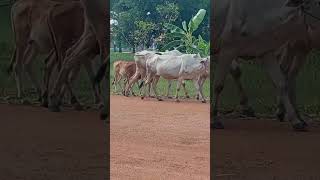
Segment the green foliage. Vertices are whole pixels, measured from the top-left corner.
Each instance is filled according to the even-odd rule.
[[[141,21],[137,21],[136,20],[135,25],[137,28],[134,33],[135,35],[135,43],[136,41],[138,45],[139,44],[146,45],[150,39],[150,38],[152,34],[155,29],[156,25],[155,24],[151,22]]]
[[[165,2],[167,3],[163,4],[160,4],[156,6],[156,10],[160,17],[163,21],[160,22],[166,22],[170,23],[176,21],[179,15],[179,8],[176,3]]]
[[[188,23],[188,27],[186,21],[182,21],[182,28],[179,27],[175,25],[168,23],[164,25],[167,30],[169,30],[169,33],[165,36],[170,39],[171,39],[171,42],[167,43],[162,49],[163,51],[172,49],[173,48],[183,51],[187,53],[199,53],[203,56],[208,56],[209,54],[209,50],[210,46],[199,34],[199,38],[197,40],[193,34],[199,27],[199,26],[203,21],[204,18],[206,14],[206,10],[202,9],[200,9],[196,15],[192,17]]]
[[[199,51],[200,51],[200,55],[203,57],[205,56],[209,56],[210,54],[210,42],[206,42],[202,37],[203,36],[199,35],[196,45]]]
[[[186,1],[174,0],[141,0],[137,1],[127,0],[111,0],[111,10],[114,14],[111,14],[112,19],[116,19],[119,23],[116,28],[112,28],[112,41],[122,41],[131,47],[135,47],[139,45],[146,46],[150,45],[150,42],[152,35],[156,38],[157,45],[160,49],[169,40],[163,37],[165,32],[164,25],[166,23],[178,24],[182,23],[182,19],[186,19],[190,17],[190,15],[196,13],[198,9],[205,9],[210,12],[210,0],[190,0]],[[205,16],[202,24],[199,25],[198,30],[194,32],[197,35],[201,33],[204,39],[208,40],[209,34],[209,16]],[[147,23],[151,23],[154,25],[152,30],[148,28],[148,31],[142,30],[139,25],[141,21]],[[145,38],[145,40],[141,40],[140,38],[134,38],[137,36],[141,36]],[[121,38],[117,37],[121,35]]]

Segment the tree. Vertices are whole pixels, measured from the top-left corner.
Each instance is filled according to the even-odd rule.
[[[166,29],[167,29],[171,32],[165,35],[168,36],[166,37],[173,39],[173,40],[164,46],[162,50],[168,50],[174,48],[183,51],[187,53],[199,53],[203,55],[208,55],[208,46],[201,36],[199,35],[198,40],[193,34],[199,27],[199,26],[202,22],[206,14],[206,10],[202,9],[200,9],[196,15],[191,18],[187,25],[186,21],[182,21],[182,28],[179,27],[175,25],[168,23],[165,24]]]
[[[206,9],[209,13],[210,9],[210,0],[187,0],[189,1],[181,0],[111,0],[111,10],[118,14],[117,19],[119,23],[118,27],[119,32],[121,32],[121,37],[122,41],[134,48],[141,43],[146,43],[141,45],[146,46],[150,44],[150,38],[155,37],[158,47],[162,47],[168,39],[164,39],[164,35],[165,31],[164,26],[165,23],[170,23],[176,25],[181,24],[184,19],[190,18],[190,15],[196,14],[198,9]],[[195,37],[201,34],[204,40],[209,40],[209,18],[210,17],[206,16],[203,22],[199,27],[194,33]],[[141,30],[139,26],[147,26],[148,30],[149,31]],[[140,38],[135,38],[138,36],[142,36],[144,38],[143,42]],[[154,27],[151,31],[150,27]],[[147,38],[149,42],[145,42]],[[118,42],[117,38],[114,40]]]

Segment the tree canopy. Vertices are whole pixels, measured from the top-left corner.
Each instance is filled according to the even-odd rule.
[[[209,26],[210,4],[210,0],[187,0],[189,1],[181,0],[111,0],[111,18],[117,22],[116,25],[112,25],[112,42],[119,46],[123,43],[135,50],[136,47],[141,46],[150,46],[154,38],[159,41],[156,42],[161,42],[162,37],[166,30],[163,24],[170,23],[181,27],[182,22],[191,19],[200,9],[204,9],[208,12],[202,23],[194,34],[196,36],[201,35],[204,40],[209,40]],[[160,47],[161,43],[159,43]]]

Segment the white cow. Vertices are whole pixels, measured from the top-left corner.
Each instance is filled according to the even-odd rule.
[[[201,80],[201,76],[202,76],[209,72],[209,68],[210,58],[201,58],[200,55],[190,54],[185,54],[180,56],[164,55],[154,55],[154,58],[147,59],[146,64],[147,75],[146,80],[146,84],[144,85],[149,85],[153,81],[153,89],[155,93],[157,99],[161,101],[162,100],[157,94],[156,90],[156,86],[154,86],[159,81],[160,76],[167,80],[178,80],[176,95],[176,101],[179,101],[178,96],[179,91],[183,81],[186,80],[193,80],[197,90],[201,96],[202,102],[206,102],[202,92]],[[143,99],[145,95],[145,90],[142,98]]]
[[[177,50],[168,51],[164,52],[160,52],[145,50],[138,52],[135,53],[134,58],[136,65],[136,71],[134,75],[130,80],[128,84],[126,85],[124,95],[128,96],[129,89],[130,91],[134,83],[138,81],[141,76],[141,79],[145,79],[146,75],[146,62],[148,59],[152,59],[155,56],[164,55],[168,55],[177,56],[182,55],[184,54]],[[149,85],[149,96],[150,94],[150,83]],[[169,85],[171,85],[171,83],[169,80]],[[141,87],[143,84],[140,85],[140,86]]]

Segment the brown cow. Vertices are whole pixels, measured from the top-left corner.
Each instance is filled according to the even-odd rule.
[[[123,79],[125,80],[124,87],[128,84],[129,80],[132,78],[136,71],[136,65],[134,61],[128,61],[118,60],[113,63],[114,71],[114,78],[112,84],[113,86],[114,84],[114,89],[115,93],[117,91],[116,86],[117,88],[117,83],[120,87],[122,93],[124,90],[125,89],[121,87],[120,81]],[[134,95],[133,91],[131,89],[132,94]]]
[[[96,41],[98,41],[100,53],[101,61],[105,63],[103,63],[103,67],[109,75],[109,58],[107,58],[107,43],[108,32],[110,24],[107,23],[109,18],[108,14],[108,1],[104,0],[80,0],[81,4],[82,4],[85,11],[85,29],[81,37],[77,43],[69,50],[64,59],[64,63],[57,79],[54,85],[53,91],[50,96],[50,100],[49,109],[55,112],[60,111],[59,105],[60,93],[63,84],[67,82],[68,75],[72,70],[75,67],[87,61],[87,57],[90,53],[87,49],[91,49],[93,44],[95,45]],[[103,91],[102,95],[104,100],[103,101],[103,105],[100,116],[103,120],[107,118],[109,113],[109,95],[105,93],[109,91],[109,84],[105,78],[102,84]]]
[[[15,70],[17,79],[18,97],[22,96],[22,89],[21,79],[22,67],[25,66],[28,74],[40,96],[40,86],[32,70],[32,62],[38,54],[49,54],[45,61],[44,89],[42,97],[44,107],[48,104],[47,100],[50,78],[54,68],[61,66],[61,62],[56,60],[56,54],[53,50],[54,44],[49,29],[50,26],[60,27],[55,29],[57,36],[64,41],[60,41],[58,46],[63,55],[69,46],[70,46],[82,35],[84,23],[82,5],[78,2],[72,2],[60,3],[43,0],[41,1],[29,0],[27,1],[17,1],[12,8],[12,23],[14,32],[16,39],[16,48],[12,60],[12,64],[15,63]],[[70,76],[68,81],[65,85],[64,89],[67,89],[71,95],[71,103],[79,107],[79,104],[71,88],[70,83],[76,76],[81,67],[79,65]],[[85,67],[92,80],[94,75],[93,75],[91,64],[87,63]],[[48,25],[48,16],[50,16],[52,20]],[[95,93],[95,98],[98,99],[97,93]],[[25,54],[22,57],[21,54]]]

